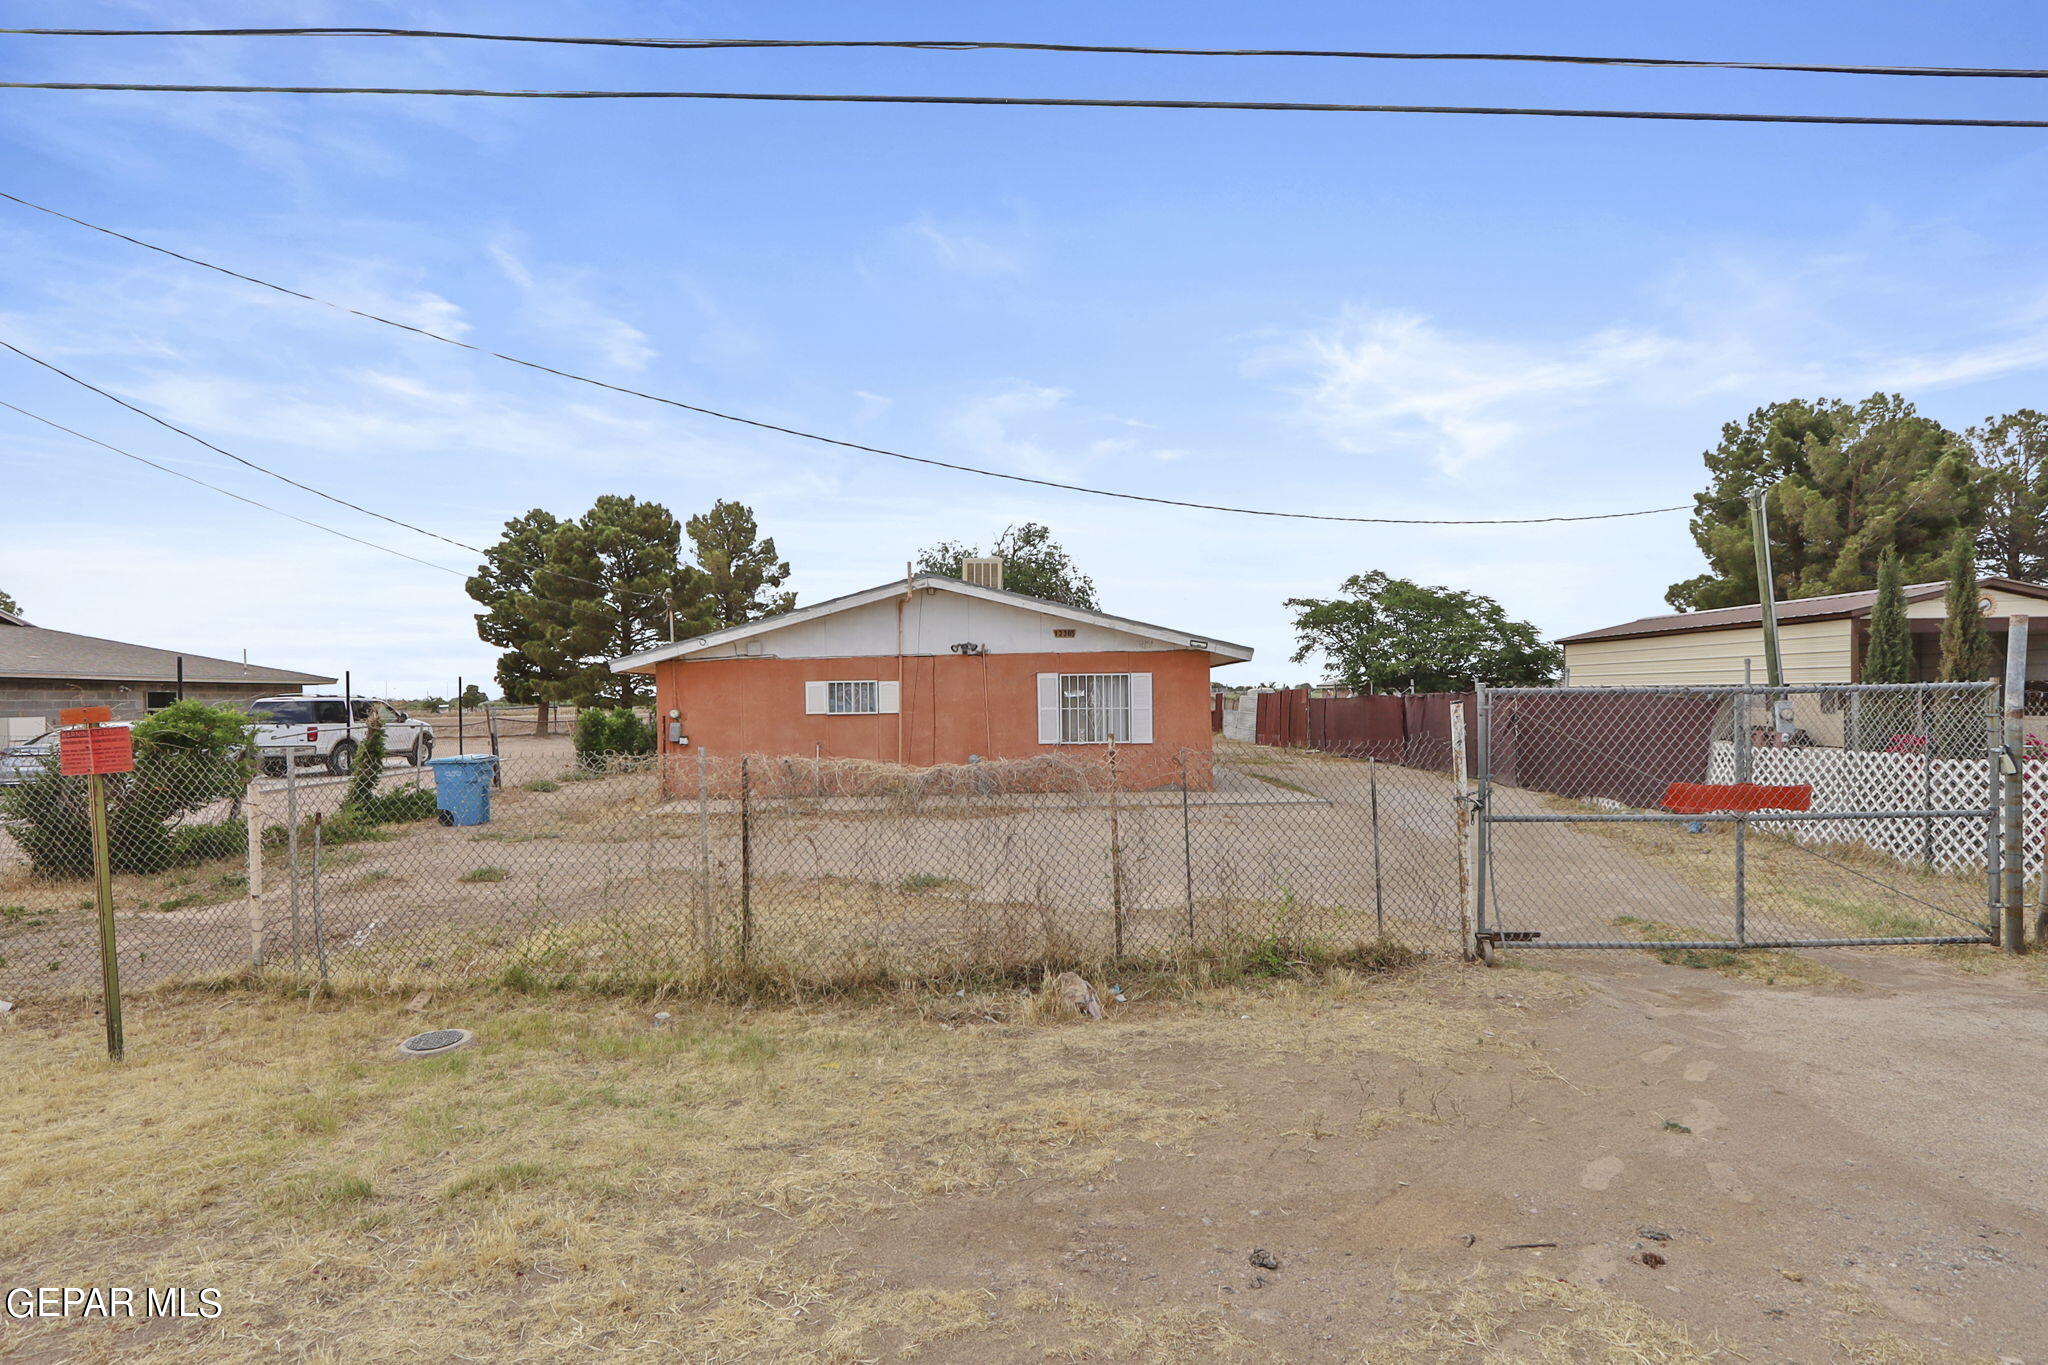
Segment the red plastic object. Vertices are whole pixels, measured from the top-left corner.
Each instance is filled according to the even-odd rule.
[[[1663,801],[1665,809],[1676,814],[1696,814],[1765,811],[1803,811],[1811,808],[1811,785],[1770,785],[1750,783],[1722,784],[1698,783],[1671,783]]]
[[[64,775],[77,776],[96,774],[112,774],[133,771],[135,766],[132,733],[125,727],[96,727],[60,730],[60,770]]]

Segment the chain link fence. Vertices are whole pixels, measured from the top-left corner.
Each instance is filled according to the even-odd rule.
[[[1996,688],[1988,682],[1881,686],[1498,689],[1483,694],[1481,718],[1483,888],[1478,912],[1481,937],[1531,947],[1640,947],[1646,939],[1699,948],[1986,942],[1996,937],[2000,816]],[[2041,852],[2037,832],[2028,868],[2038,878]]]
[[[1156,753],[1148,746],[1088,746],[1037,758],[922,769],[831,758],[720,754],[579,760],[566,736],[501,736],[486,822],[449,824],[436,812],[435,777],[398,763],[344,777],[292,765],[274,777],[231,763],[176,769],[142,756],[136,774],[111,777],[116,915],[124,986],[262,976],[400,987],[472,982],[629,988],[690,985],[734,972],[818,984],[1226,961],[1259,970],[1380,953],[1389,944],[1439,952],[1456,947],[1460,909],[1454,791],[1442,755],[1276,751],[1224,740],[1211,752]],[[96,990],[98,977],[92,878],[70,835],[84,806],[84,780],[42,770],[0,792],[0,999]]]

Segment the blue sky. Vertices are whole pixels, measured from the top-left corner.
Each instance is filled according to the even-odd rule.
[[[0,188],[279,282],[680,399],[946,460],[1200,501],[1386,516],[1535,516],[1687,503],[1721,423],[1775,398],[1898,390],[1953,426],[2048,399],[2048,133],[1253,113],[48,93],[0,91]],[[1558,528],[1400,528],[1285,522],[1125,504],[956,475],[749,431],[530,373],[204,273],[9,205],[0,205],[0,334],[236,452],[474,545],[529,506],[574,515],[601,492],[637,493],[687,515],[724,496],[752,504],[810,600],[889,579],[922,544],[1044,520],[1096,578],[1106,608],[1257,646],[1234,681],[1298,677],[1283,602],[1369,569],[1485,592],[1553,634],[1659,611],[1665,586],[1700,569],[1681,514]],[[2044,83],[1519,66],[971,53],[643,52],[444,43],[5,38],[8,78],[1032,94],[2042,117]],[[1958,65],[2028,63],[2048,33],[2038,4],[1459,5],[1143,3],[1096,5],[505,3],[13,3],[9,25],[345,24],[673,36],[993,38],[1200,45],[1512,50]],[[1,585],[42,625],[333,673],[411,695],[491,672],[458,578],[302,529],[0,412]],[[464,573],[470,556],[271,482],[3,354],[0,397],[153,459]]]

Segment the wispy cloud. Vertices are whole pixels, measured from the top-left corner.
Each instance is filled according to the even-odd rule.
[[[1868,299],[1852,291],[1848,271],[1772,272],[1725,262],[1718,269],[1689,277],[1686,296],[1659,327],[1623,323],[1546,340],[1454,330],[1417,311],[1352,305],[1331,321],[1262,345],[1247,365],[1252,374],[1280,376],[1300,421],[1336,450],[1360,454],[1420,453],[1443,475],[1470,476],[1478,465],[1516,454],[1584,419],[1588,411],[1759,402],[1796,395],[1827,394],[1854,397],[1879,389],[1918,392],[2048,368],[2048,311],[2039,299],[1953,299],[1930,310],[1947,324],[1921,325],[1907,338],[1889,320],[1874,320]]]
[[[491,244],[487,250],[506,278],[520,291],[528,325],[592,352],[613,369],[639,373],[657,354],[645,332],[602,307],[588,292],[588,272],[569,269],[536,269],[515,253],[510,244],[502,241]]]
[[[941,220],[924,211],[902,227],[901,233],[920,248],[946,272],[966,276],[998,276],[1020,274],[1025,267],[1024,230],[1020,224],[1002,225],[981,221]]]

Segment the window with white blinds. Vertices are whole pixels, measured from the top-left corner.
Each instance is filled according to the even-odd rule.
[[[819,680],[804,682],[805,713],[816,715],[890,715],[900,713],[901,684],[893,680]]]
[[[1070,744],[1104,743],[1113,738],[1127,742],[1133,739],[1131,674],[1060,674],[1059,679],[1060,742]]]
[[[843,715],[862,714],[877,714],[879,710],[879,685],[877,681],[832,681],[827,684],[827,714]]]

